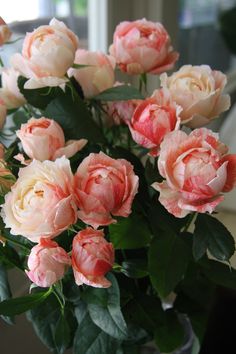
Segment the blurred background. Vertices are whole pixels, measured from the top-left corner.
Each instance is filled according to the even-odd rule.
[[[63,21],[80,37],[80,47],[92,50],[99,50],[107,52],[108,48],[111,43],[114,30],[118,23],[125,20],[133,20],[145,17],[149,20],[162,22],[171,36],[173,45],[180,53],[180,58],[177,64],[176,69],[185,64],[199,65],[208,64],[214,69],[223,71],[228,77],[228,84],[225,90],[232,95],[232,108],[221,119],[217,120],[211,125],[212,129],[219,132],[223,141],[230,147],[231,152],[236,152],[236,30],[236,0],[19,0],[1,0],[0,15],[10,26],[14,34],[13,39],[23,37],[27,31],[30,32],[39,25],[48,24],[51,18],[55,17]],[[7,325],[0,320],[0,331],[1,353],[6,354],[45,354],[49,351],[39,342],[30,324],[20,315],[17,320],[17,326],[13,327]],[[227,195],[218,216],[236,237],[236,191]],[[13,273],[12,280],[13,294],[20,297],[28,288],[25,278]],[[21,50],[22,40],[5,47],[1,51],[1,56],[6,64],[10,55]],[[150,92],[158,87],[158,77],[149,77],[149,88]],[[232,265],[236,268],[236,257],[232,257]],[[207,354],[212,354],[208,349]]]

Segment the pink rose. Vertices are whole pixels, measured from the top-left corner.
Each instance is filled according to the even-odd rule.
[[[0,17],[0,46],[1,46],[5,43],[10,39],[12,33],[11,32],[9,28],[6,24],[4,20]]]
[[[69,77],[74,76],[76,80],[81,86],[85,97],[88,98],[94,96],[107,89],[113,86],[114,82],[114,74],[115,62],[113,57],[106,55],[101,52],[93,52],[85,50],[79,49],[76,51],[75,62],[77,64],[88,65],[88,67],[77,69],[71,68],[68,72]]]
[[[61,279],[62,279],[67,268],[71,263],[70,258],[64,249],[58,246],[59,245],[55,242],[47,239],[41,238],[39,244],[33,247],[29,256],[28,261],[28,265],[29,271],[25,271],[30,280],[38,286],[41,287],[49,287]]]
[[[150,155],[157,156],[159,152],[160,145],[164,138],[166,134],[174,130],[179,129],[180,122],[180,118],[179,116],[182,109],[176,103],[171,101],[168,94],[163,90],[156,90],[151,97],[141,102],[136,109],[129,124],[129,127],[133,138],[136,143],[150,150]]]
[[[0,97],[0,130],[3,127],[6,119],[7,113],[7,109],[5,104],[3,100]]]
[[[84,230],[80,231],[73,239],[72,256],[72,266],[74,273],[75,281],[77,285],[87,284],[94,287],[103,288],[107,288],[112,284],[107,280],[104,275],[111,270],[114,262],[114,252],[113,245],[105,240],[103,230],[94,230],[88,227]]]
[[[87,140],[83,139],[77,140],[71,140],[65,143],[65,139],[63,131],[59,124],[55,121],[47,118],[42,117],[38,119],[32,118],[25,124],[22,124],[20,130],[16,131],[16,134],[21,141],[23,148],[24,152],[32,159],[36,159],[41,161],[48,160],[54,160],[64,155],[69,158],[82,149],[86,144]]]
[[[13,68],[8,68],[7,70],[5,67],[2,71],[2,86],[0,89],[0,96],[1,98],[4,102],[7,108],[8,109],[12,109],[17,108],[25,104],[26,102],[25,98],[24,97],[20,92],[19,88],[18,87],[17,81],[20,74],[18,71]]]
[[[12,58],[12,65],[21,72],[24,77],[31,79],[26,82],[24,87],[30,89],[38,88],[46,86],[61,86],[63,87],[68,80],[65,76],[68,70],[73,64],[75,56],[75,53],[78,47],[78,39],[76,35],[66,27],[64,23],[59,21],[54,18],[50,21],[49,25],[41,26],[26,35],[23,45],[22,55],[16,53]]]
[[[51,238],[56,236],[66,229],[77,220],[77,209],[72,195],[73,177],[71,170],[69,161],[64,156],[54,162],[50,161],[46,161],[42,162],[35,160],[26,167],[19,169],[19,177],[9,193],[5,196],[5,203],[2,207],[2,216],[7,228],[11,228],[11,235],[21,235],[34,242],[39,242],[40,237]]]
[[[212,213],[215,208],[224,198],[221,193],[230,191],[236,184],[236,155],[227,155],[228,148],[220,142],[217,134],[205,128],[201,128],[193,131],[189,136],[182,131],[176,131],[168,134],[161,145],[161,149],[158,162],[159,172],[166,180],[161,183],[154,183],[153,187],[160,192],[159,200],[164,207],[172,214],[177,217],[184,217],[192,211],[203,213],[207,212]]]
[[[230,99],[229,95],[223,94],[223,90],[226,84],[226,76],[219,71],[211,70],[210,66],[204,65],[196,66],[188,65],[184,65],[179,70],[168,77],[166,73],[162,74],[160,78],[161,80],[161,86],[169,91],[172,98],[176,103],[180,105],[183,109],[180,115],[182,123],[187,123],[188,127],[195,128],[200,127],[207,124],[221,113],[230,108]]]
[[[113,39],[113,43],[110,47],[110,54],[114,56],[121,70],[130,74],[137,74],[146,73],[159,74],[167,70],[169,70],[173,67],[179,56],[177,52],[174,52],[170,42],[170,37],[161,23],[156,23],[144,19],[131,22],[126,21],[119,24],[116,28]]]
[[[119,159],[115,160],[101,152],[97,154],[92,153],[84,159],[78,168],[75,177],[75,192],[79,209],[78,216],[81,220],[95,228],[101,225],[107,225],[116,222],[110,215],[127,217],[131,212],[131,206],[135,195],[138,189],[138,176],[134,175],[133,167],[129,162],[123,159]]]

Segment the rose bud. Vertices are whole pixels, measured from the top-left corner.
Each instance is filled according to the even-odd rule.
[[[64,156],[54,162],[50,161],[46,161],[42,162],[35,160],[26,167],[19,169],[19,177],[9,193],[5,197],[5,202],[2,207],[2,216],[5,223],[6,227],[11,229],[10,231],[12,235],[21,235],[34,242],[39,242],[40,237],[52,238],[58,235],[72,224],[76,222],[77,218],[77,210],[72,193],[73,177],[69,161]]]
[[[116,28],[113,38],[113,43],[110,47],[110,54],[114,56],[121,70],[131,75],[134,74],[139,74],[146,73],[159,74],[167,70],[171,70],[180,55],[176,52],[174,52],[171,44],[169,35],[161,23],[156,23],[144,19],[131,22],[126,21],[119,24]]]
[[[127,161],[123,159],[119,159],[115,160],[101,152],[99,153],[92,153],[81,162],[75,175],[75,194],[78,207],[79,207],[78,216],[82,221],[96,228],[101,225],[108,225],[117,221],[111,215],[127,217],[131,212],[131,208],[134,197],[138,189],[138,176],[136,176],[133,170],[133,166]]]
[[[227,192],[233,189],[236,184],[236,155],[227,154],[228,148],[220,142],[217,134],[205,128],[201,128],[193,131],[189,136],[183,131],[175,131],[168,134],[162,143],[158,163],[159,172],[166,180],[161,183],[154,183],[152,186],[160,192],[159,202],[172,214],[177,217],[184,217],[192,211],[203,213],[207,212],[212,213],[217,205],[224,199],[222,192]]]
[[[156,90],[151,97],[141,102],[136,109],[129,124],[130,131],[135,142],[140,145],[150,150],[150,155],[157,156],[159,152],[160,145],[164,138],[166,134],[174,130],[179,129],[180,123],[180,118],[179,116],[182,108],[175,103],[171,101],[168,94],[163,90]]]
[[[20,92],[19,88],[18,87],[17,81],[20,73],[16,70],[13,68],[7,68],[9,69],[4,68],[2,71],[2,86],[0,89],[0,96],[2,100],[3,100],[5,104],[7,109],[14,109],[19,107],[25,104],[26,102],[25,98],[24,97]]]
[[[43,238],[41,238],[39,244],[33,247],[29,256],[28,261],[28,265],[29,271],[25,271],[30,280],[38,286],[41,287],[49,287],[61,279],[62,279],[67,268],[71,265],[71,261],[69,256],[64,249],[60,247],[56,242]]]
[[[70,158],[79,151],[87,144],[87,140],[83,139],[77,140],[71,140],[65,143],[65,139],[63,130],[57,122],[51,119],[42,117],[38,119],[32,118],[25,124],[22,124],[20,130],[16,131],[16,134],[21,141],[24,152],[32,159],[36,159],[41,161],[48,160],[54,160],[64,155],[65,157]],[[17,159],[21,158],[17,155]]]
[[[83,91],[84,96],[87,98],[94,96],[107,89],[113,86],[114,82],[114,75],[115,61],[113,57],[106,55],[101,52],[93,52],[81,49],[77,49],[75,57],[75,63],[82,65],[89,65],[86,67],[77,69],[73,68],[69,69],[68,74],[71,78],[72,75],[81,86]]]
[[[77,285],[86,284],[94,287],[103,288],[107,288],[112,284],[107,280],[104,275],[111,270],[114,262],[114,252],[113,245],[105,240],[103,230],[95,230],[89,227],[86,229],[81,231],[75,236],[73,240],[72,255],[72,267],[74,272],[75,280]]]
[[[166,73],[162,74],[160,78],[162,87],[169,90],[172,100],[179,104],[183,109],[180,115],[182,123],[184,123],[191,128],[196,128],[207,124],[221,113],[229,109],[230,105],[230,96],[222,93],[227,81],[226,76],[220,71],[213,70],[207,65],[194,66],[190,65],[184,65],[179,70],[168,77]]]
[[[4,20],[0,17],[0,46],[1,46],[5,43],[10,39],[12,33],[11,32],[9,28],[6,24]]]
[[[59,21],[54,18],[50,21],[49,25],[40,26],[32,32],[27,34],[23,43],[22,55],[17,53],[11,59],[12,66],[19,70],[23,76],[30,79],[25,83],[24,88],[33,89],[48,86],[59,86],[63,87],[68,80],[65,76],[69,67],[73,66],[76,51],[78,47],[78,37],[71,31],[67,27],[64,23]]]

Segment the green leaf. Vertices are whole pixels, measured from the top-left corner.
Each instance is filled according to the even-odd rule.
[[[129,85],[121,85],[119,86],[113,87],[108,89],[93,97],[93,99],[103,101],[122,101],[134,99],[144,99],[143,95],[140,93],[138,89]]]
[[[70,328],[68,324],[67,320],[64,315],[61,315],[56,325],[54,338],[56,347],[59,354],[63,354],[66,348],[69,346],[71,338]]]
[[[195,259],[198,260],[204,255],[207,249],[214,257],[220,260],[225,261],[229,260],[235,251],[235,245],[234,238],[224,225],[218,220],[210,215],[204,214],[199,214],[197,218],[195,223],[195,227],[193,243],[193,254]]]
[[[8,280],[7,273],[5,269],[5,267],[0,264],[0,301],[2,301],[11,298],[11,292]],[[8,316],[0,316],[9,324],[14,324],[14,319]]]
[[[168,233],[174,231],[179,232],[184,226],[186,224],[187,218],[177,218],[175,217],[171,214],[162,206],[158,200],[157,196],[154,196],[150,207],[148,213],[149,222],[152,229],[154,235],[158,236],[158,235],[163,233],[164,232]]]
[[[60,321],[61,313],[61,309],[56,297],[52,295],[47,298],[47,300],[27,312],[27,316],[28,320],[32,323],[34,329],[37,335],[44,344],[46,346],[52,351],[60,354],[60,345],[65,345],[66,343],[59,343],[55,341],[60,339],[58,339],[58,334],[56,334],[58,323]],[[77,326],[77,322],[73,314],[72,309],[65,307],[65,320],[69,328],[66,329],[66,331],[70,331],[70,341],[73,337]],[[67,342],[67,339],[69,342],[68,332],[66,337],[67,347],[72,344]],[[61,325],[64,326],[62,323],[59,327],[60,330]]]
[[[131,260],[122,262],[122,265],[121,272],[125,274],[127,277],[134,278],[139,279],[137,278],[142,278],[148,275],[147,266],[147,260],[143,259],[129,259]]]
[[[93,120],[91,115],[87,108],[85,103],[78,95],[74,93],[74,99],[67,91],[67,94],[60,95],[50,102],[45,111],[45,116],[53,119],[57,121],[62,127],[66,137],[70,139],[77,139],[84,138],[96,143],[105,141],[104,140],[103,136],[98,126]]]
[[[59,87],[47,87],[35,89],[25,89],[24,86],[25,82],[29,80],[21,76],[18,79],[18,86],[20,91],[23,95],[27,101],[28,103],[37,108],[41,109],[45,109],[47,105],[48,105],[50,101],[59,95],[63,92],[61,88]]]
[[[40,303],[42,302],[49,296],[50,292],[48,291],[46,292],[40,292],[32,294],[22,297],[5,300],[0,303],[0,314],[8,316],[17,315],[27,311],[28,310],[36,306]]]
[[[107,334],[100,328],[94,324],[88,314],[87,314],[79,326],[75,334],[74,340],[73,351],[74,354],[99,354],[97,353],[106,354],[115,354],[120,345],[120,342],[111,337]]]
[[[83,69],[84,68],[94,66],[92,65],[79,64],[73,63],[72,68],[79,69]]]
[[[134,212],[127,218],[119,218],[119,221],[115,224],[111,224],[109,227],[110,238],[113,245],[116,249],[133,249],[140,248],[144,247],[149,244],[151,238],[151,234],[148,225],[143,216]]]
[[[208,259],[203,259],[200,263],[201,268],[203,272],[207,277],[210,280],[216,284],[232,289],[236,290],[236,270],[228,265],[225,264],[217,261]]]
[[[112,286],[106,289],[98,289],[88,288],[84,299],[88,304],[88,311],[91,318],[94,323],[106,333],[111,336],[115,338],[120,340],[124,340],[127,336],[127,327],[120,308],[120,296],[119,287],[115,277],[111,273],[106,276],[112,283]],[[95,295],[93,298],[93,293]]]
[[[180,323],[175,313],[172,309],[170,310],[165,311],[164,323],[156,329],[154,335],[155,341],[157,345],[161,352],[169,353],[178,348],[183,344],[184,336],[184,332],[183,327]]]
[[[20,258],[16,250],[7,243],[6,243],[4,247],[1,243],[0,246],[0,260],[6,265],[12,267],[16,267],[24,271],[25,268],[23,263]]]
[[[152,283],[154,287],[162,298],[166,297],[175,287],[184,275],[187,267],[190,255],[189,254],[189,248],[181,238],[177,235],[173,233],[169,232],[170,233],[162,234],[160,238],[157,237],[152,240],[149,250],[149,272]]]

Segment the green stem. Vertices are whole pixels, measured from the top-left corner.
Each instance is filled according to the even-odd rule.
[[[4,64],[1,57],[0,58],[0,67],[4,67]]]
[[[52,291],[55,296],[57,299],[60,305],[61,309],[62,315],[64,315],[64,309],[65,305],[60,298],[60,297],[57,293],[56,289],[53,287],[52,286]]]
[[[197,215],[197,212],[192,212],[194,213],[190,214],[186,224],[183,229],[182,232],[187,232],[193,221]]]

